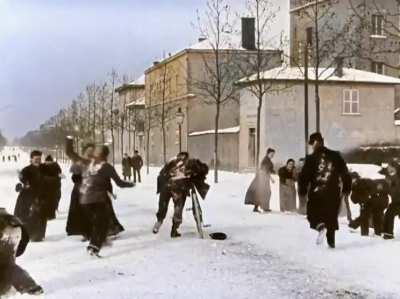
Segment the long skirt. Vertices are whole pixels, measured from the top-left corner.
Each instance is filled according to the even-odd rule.
[[[28,233],[31,241],[35,242],[39,242],[43,240],[45,236],[47,225],[47,218],[45,206],[41,200],[33,195],[29,189],[27,190],[22,190],[18,196],[16,206],[14,211],[14,215],[20,219],[25,226]]]
[[[73,190],[71,194],[71,199],[68,216],[67,221],[66,231],[68,235],[81,235],[87,237],[90,227],[90,223],[85,214],[84,210],[82,206],[79,202],[80,192],[80,184],[75,184]]]
[[[262,209],[266,211],[270,209],[271,188],[270,181],[270,175],[262,171],[260,171],[255,177],[247,191],[245,201],[245,205],[251,205],[258,206]]]
[[[281,212],[285,212],[287,211],[292,212],[296,210],[296,191],[295,184],[293,180],[288,180],[287,179],[286,184],[280,183],[280,208]]]
[[[71,200],[67,222],[66,231],[69,236],[74,235],[81,235],[87,237],[89,233],[90,229],[90,222],[86,215],[85,211],[84,206],[80,204],[79,200],[80,196],[80,184],[75,184],[73,190],[71,194]],[[120,223],[117,218],[112,205],[111,199],[107,197],[105,206],[108,226],[107,227],[107,236],[114,236],[125,230],[124,228]]]

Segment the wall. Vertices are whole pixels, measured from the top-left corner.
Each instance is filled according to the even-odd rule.
[[[326,145],[334,149],[344,151],[363,145],[382,143],[395,143],[399,141],[398,136],[399,129],[394,125],[393,109],[394,105],[394,87],[386,85],[348,84],[325,84],[320,88],[321,102],[321,129],[326,141]],[[282,91],[269,95],[267,104],[263,106],[263,111],[261,121],[261,152],[270,147],[277,149],[276,162],[283,163],[289,158],[299,159],[304,156],[305,150],[304,115],[304,89],[302,84],[290,85]],[[245,134],[248,128],[254,123],[254,119],[251,115],[255,113],[254,98],[249,91],[243,90],[241,100],[244,103],[241,120],[240,157],[240,169],[245,170],[248,157],[247,145],[248,140]],[[346,116],[342,114],[342,93],[344,88],[358,88],[360,93],[360,115],[354,116]],[[311,84],[309,100],[309,133],[315,132],[315,109],[313,87]]]
[[[219,139],[219,169],[223,170],[236,171],[238,170],[239,160],[238,143],[239,145],[239,136],[236,132],[231,134],[220,134]],[[211,168],[214,164],[213,160],[214,138],[214,134],[205,134],[207,135],[193,136],[189,136],[189,147],[188,149],[191,156],[195,158],[198,158],[209,165]]]
[[[351,33],[346,35],[350,37],[352,44],[356,45],[355,50],[345,54],[341,53],[342,49],[339,42],[335,44],[335,48],[331,52],[331,57],[321,64],[323,65],[331,64],[335,55],[335,49],[343,56],[354,56],[351,58],[347,58],[345,62],[345,66],[350,66],[359,69],[371,71],[371,61],[368,59],[362,59],[358,57],[367,57],[379,62],[384,62],[388,65],[398,66],[399,62],[399,56],[397,52],[391,53],[378,51],[381,49],[398,48],[398,43],[397,38],[388,36],[385,38],[372,38],[371,35],[372,30],[371,25],[372,14],[377,13],[375,2],[380,7],[379,12],[397,12],[391,15],[389,13],[385,16],[389,23],[399,24],[398,5],[397,0],[374,1],[376,0],[351,0],[354,7],[365,2],[368,8],[366,12],[364,23],[361,25],[359,18],[352,18],[353,11],[349,3],[350,0],[342,0],[340,1],[326,1],[319,6],[322,12],[324,5],[334,5],[330,11],[336,13],[332,18],[330,13],[328,13],[333,28],[339,32],[347,24],[351,22]],[[291,23],[290,28],[292,63],[296,64],[294,60],[299,50],[298,43],[306,40],[306,27],[315,27],[306,13],[301,13],[305,10],[300,10],[296,12],[291,12]],[[327,32],[320,32],[321,45],[325,44],[324,40],[328,40],[331,44],[332,34],[332,29]],[[385,73],[386,75],[398,77],[399,73],[397,69],[393,68],[387,67]],[[300,5],[305,1],[291,1],[291,9]],[[327,20],[320,20],[321,24]],[[303,55],[300,63],[303,64]],[[376,52],[371,54],[371,49]],[[357,13],[362,14],[361,10]]]

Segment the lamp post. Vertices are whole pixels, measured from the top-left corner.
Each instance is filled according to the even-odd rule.
[[[185,117],[184,113],[183,113],[181,108],[179,106],[178,110],[175,115],[179,130],[179,152],[183,151],[182,150],[182,126],[184,122]]]

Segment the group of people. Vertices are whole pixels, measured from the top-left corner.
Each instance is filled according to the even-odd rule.
[[[14,162],[18,162],[19,154],[17,155],[13,154],[15,155],[6,155],[8,156],[4,155],[2,157],[2,162],[8,162],[6,161],[10,162],[12,161]]]
[[[367,235],[371,222],[377,235],[383,234],[385,239],[393,239],[394,218],[400,215],[400,164],[396,160],[380,171],[386,179],[374,180],[360,177],[357,173],[351,173],[340,153],[327,148],[321,133],[314,133],[308,140],[313,152],[302,160],[298,170],[292,158],[278,171],[279,178],[280,208],[282,212],[299,211],[306,214],[311,229],[317,230],[317,244],[322,244],[325,238],[330,248],[335,248],[335,234],[339,227],[338,219],[343,201],[347,203],[349,198],[356,204],[360,204],[360,216],[350,221],[349,226],[353,228],[361,227],[361,235]],[[16,188],[19,193],[13,217],[4,211],[0,211],[0,235],[7,238],[0,238],[0,265],[6,265],[11,273],[15,273],[14,278],[7,280],[9,287],[18,284],[23,292],[38,293],[43,291],[27,273],[15,264],[15,257],[22,254],[29,240],[40,241],[44,239],[47,221],[55,218],[61,194],[61,183],[62,175],[60,166],[49,155],[42,164],[42,152],[33,150],[30,157],[32,162],[20,172],[20,182]],[[73,163],[70,169],[74,186],[72,191],[66,231],[68,235],[80,235],[89,242],[87,250],[90,255],[100,257],[99,253],[108,236],[116,235],[124,230],[115,214],[112,202],[114,198],[112,181],[121,188],[131,188],[135,186],[136,174],[133,182],[121,179],[112,165],[107,162],[109,151],[108,146],[89,144],[84,146],[80,155],[74,151],[73,139],[66,138],[66,153]],[[175,205],[170,236],[175,239],[182,235],[179,231],[186,199],[192,192],[197,192],[204,200],[210,187],[206,182],[209,167],[199,160],[190,158],[188,152],[181,152],[161,169],[157,181],[157,191],[159,199],[153,233],[158,233],[166,217],[170,200]],[[271,186],[274,181],[275,169],[272,161],[276,152],[270,148],[261,163],[258,171],[246,194],[245,203],[254,206],[254,212],[270,212]],[[126,154],[123,160],[123,178],[131,180],[130,171],[133,167],[140,183],[140,170],[144,162],[136,150],[132,159]],[[1,254],[7,246],[9,250],[8,258]],[[0,270],[0,282],[4,273]],[[299,207],[295,204],[298,195]],[[0,284],[0,293],[5,286]]]
[[[19,193],[13,215],[8,214],[4,209],[0,209],[0,295],[4,294],[12,287],[20,293],[26,293],[35,295],[43,293],[42,288],[32,279],[28,273],[16,264],[16,258],[24,253],[29,241],[39,242],[44,239],[47,225],[47,221],[55,218],[61,196],[61,168],[53,159],[50,155],[46,157],[45,163],[42,163],[42,152],[33,150],[30,156],[31,161],[30,165],[24,168],[19,174],[20,183],[16,184],[16,191]]]
[[[128,180],[131,181],[132,174],[133,172],[133,182],[136,183],[141,183],[141,169],[143,166],[143,160],[141,156],[140,155],[138,150],[134,150],[134,155],[131,158],[126,152],[122,160],[122,171],[124,179],[124,180]]]
[[[269,148],[265,156],[262,161],[255,177],[247,191],[245,199],[245,204],[254,206],[253,212],[264,213],[271,212],[270,205],[271,197],[272,193],[270,184],[275,182],[273,176],[275,174],[274,165],[272,161],[276,153],[275,149]],[[278,170],[279,182],[279,188],[280,210],[282,212],[298,212],[304,215],[305,211],[305,203],[301,201],[297,208],[297,198],[296,185],[302,165],[298,168],[296,168],[296,163],[294,159],[289,159],[284,166]],[[299,161],[304,164],[304,158]]]
[[[16,186],[16,190],[19,194],[13,216],[4,211],[0,210],[0,234],[4,239],[0,238],[0,266],[4,266],[6,270],[0,272],[0,288],[0,295],[12,287],[21,293],[40,294],[44,291],[23,269],[16,265],[15,261],[16,257],[22,254],[29,240],[36,241],[42,241],[45,236],[47,221],[55,218],[61,192],[61,182],[62,176],[60,167],[49,155],[42,164],[42,152],[34,150],[30,155],[30,165],[22,170],[19,177],[20,183]],[[84,146],[81,155],[75,152],[72,138],[67,138],[65,151],[72,162],[70,170],[74,186],[72,191],[66,229],[68,235],[80,235],[89,242],[87,252],[93,256],[100,257],[99,253],[108,236],[116,235],[124,230],[123,226],[119,223],[112,205],[113,194],[112,179],[120,188],[131,188],[136,184],[121,179],[112,165],[107,162],[109,151],[108,147],[103,145],[99,146],[90,143]],[[167,214],[170,199],[174,204],[174,213],[171,234],[171,238],[176,238],[181,236],[178,229],[182,221],[182,214],[187,196],[195,188],[202,198],[206,197],[209,187],[205,182],[208,171],[208,166],[200,161],[189,157],[188,153],[182,152],[164,166],[158,177],[157,190],[159,194],[159,206],[156,216],[157,220],[153,228],[153,233],[157,234]],[[143,162],[141,161],[136,169],[140,169]],[[11,273],[10,278],[4,278]]]
[[[323,137],[320,133],[315,133],[310,136],[309,144],[312,148],[312,153],[305,158],[300,160],[301,164],[298,170],[295,166],[295,162],[292,158],[278,171],[279,179],[280,207],[281,212],[292,211],[297,211],[301,214],[305,213],[311,228],[318,232],[317,244],[321,244],[325,236],[329,247],[335,248],[335,233],[339,228],[338,218],[343,204],[348,215],[350,229],[361,229],[361,235],[369,235],[369,228],[373,227],[375,235],[382,235],[384,239],[389,240],[394,238],[394,222],[396,217],[400,215],[400,162],[396,160],[390,163],[379,172],[386,177],[382,179],[375,179],[363,178],[356,172],[350,172],[344,160],[339,152],[328,149],[325,145]],[[254,206],[254,212],[270,212],[271,185],[274,181],[272,176],[275,172],[272,161],[276,151],[270,148],[261,163],[259,169],[246,194],[245,203]],[[360,214],[356,219],[351,218],[349,199],[355,204],[360,205]],[[297,196],[299,200],[299,208],[296,207]]]
[[[28,231],[31,240],[36,242],[44,240],[48,220],[55,219],[61,195],[61,184],[62,174],[61,169],[57,162],[53,160],[51,155],[47,156],[44,163],[42,163],[42,152],[33,150],[30,156],[31,161],[30,165],[22,169],[19,176],[20,183],[16,184],[16,190],[19,194],[15,205],[14,215],[18,217],[26,227]]]

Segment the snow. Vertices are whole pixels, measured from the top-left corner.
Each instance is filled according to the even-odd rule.
[[[46,240],[41,243],[30,243],[26,253],[17,261],[44,287],[46,299],[87,298],[125,299],[146,298],[205,298],[209,299],[236,298],[397,298],[400,292],[399,259],[400,244],[399,240],[387,241],[374,237],[361,237],[359,233],[350,233],[346,226],[346,218],[341,218],[341,229],[337,235],[337,249],[331,250],[325,246],[315,246],[315,232],[311,231],[304,216],[279,213],[278,184],[273,185],[272,214],[254,214],[251,207],[243,205],[245,192],[254,175],[220,172],[220,184],[213,184],[209,196],[202,204],[206,222],[212,225],[207,231],[223,231],[230,237],[225,241],[202,240],[197,237],[193,217],[190,211],[185,211],[181,231],[184,237],[172,241],[169,236],[172,212],[171,205],[167,221],[161,228],[159,235],[152,235],[151,230],[157,205],[155,182],[158,169],[152,168],[149,175],[143,175],[144,183],[132,189],[116,190],[119,198],[114,202],[117,215],[127,230],[102,251],[103,259],[90,258],[85,251],[85,244],[77,237],[66,237],[65,225],[69,203],[69,196],[72,186],[69,179],[63,180],[63,195],[58,220],[49,222]],[[0,204],[12,212],[17,194],[13,190],[17,179],[17,169],[21,169],[28,161],[26,154],[20,163],[0,163]],[[375,176],[378,168],[371,165],[350,165],[351,170],[364,171],[364,175]],[[359,208],[352,206],[356,215]],[[400,230],[397,225],[396,232],[399,237]]]
[[[395,85],[400,84],[400,79],[371,72],[348,68],[343,68],[343,76],[339,77],[335,75],[335,68],[319,68],[318,72],[319,74],[319,80],[323,81],[342,82],[355,82],[364,83],[387,84],[391,84]],[[290,67],[282,66],[264,72],[260,75],[262,80],[282,81],[300,81],[304,80],[304,68],[300,67]],[[251,83],[257,81],[257,75],[255,74],[248,77],[240,79],[238,83]],[[311,81],[315,80],[316,76],[315,68],[309,68],[309,78]]]
[[[140,97],[135,100],[134,100],[125,106],[128,107],[141,106],[145,105],[145,97],[143,96],[144,97]]]
[[[140,77],[133,81],[128,84],[128,85],[137,86],[144,86],[145,84],[145,74],[141,75]]]
[[[220,38],[220,42],[219,49],[222,50],[242,50],[244,51],[248,49],[242,48],[242,41],[241,34],[233,33],[222,33]],[[211,36],[209,39],[205,38],[191,45],[186,49],[193,50],[212,50],[215,46],[215,42]],[[268,47],[263,47],[263,50],[268,51],[276,51],[279,49]]]
[[[218,134],[226,134],[239,133],[240,131],[240,126],[235,126],[237,127],[232,127],[218,130]],[[208,130],[204,131],[200,131],[189,133],[189,136],[198,136],[202,135],[215,134],[215,130]]]

